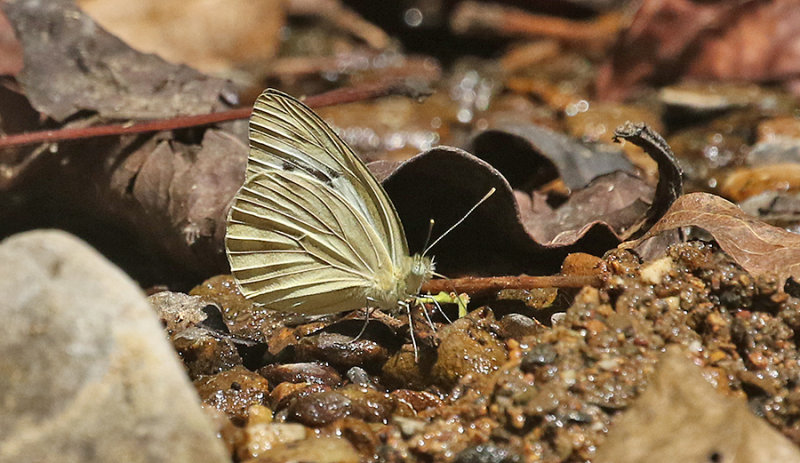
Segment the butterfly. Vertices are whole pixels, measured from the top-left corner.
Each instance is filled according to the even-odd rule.
[[[244,184],[235,195],[228,215],[225,246],[232,273],[242,294],[259,305],[279,311],[309,314],[322,314],[358,309],[367,306],[393,310],[402,302],[418,294],[423,283],[434,276],[433,260],[421,254],[410,255],[405,234],[397,212],[385,191],[354,152],[323,119],[294,97],[274,89],[267,89],[256,100],[249,124],[249,153]]]

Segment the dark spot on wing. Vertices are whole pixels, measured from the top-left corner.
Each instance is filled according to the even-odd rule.
[[[331,169],[327,169],[324,171],[310,164],[305,163],[298,159],[292,159],[291,161],[285,160],[282,162],[281,169],[288,172],[294,171],[298,169],[310,175],[328,185],[331,185],[334,179],[341,177],[341,173],[335,171]]]

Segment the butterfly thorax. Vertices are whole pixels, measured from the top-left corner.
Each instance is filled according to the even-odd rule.
[[[403,257],[392,273],[388,271],[375,275],[375,284],[368,292],[367,297],[381,308],[393,310],[397,308],[398,302],[418,294],[423,284],[432,278],[434,264],[430,258],[416,254],[412,256]]]

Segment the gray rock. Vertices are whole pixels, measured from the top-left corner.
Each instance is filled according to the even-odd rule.
[[[62,231],[34,231],[13,236],[0,243],[0,425],[0,462],[102,462],[114,461],[137,462],[215,462],[230,461],[201,408],[199,400],[187,378],[156,317],[141,291],[126,275],[81,241]]]

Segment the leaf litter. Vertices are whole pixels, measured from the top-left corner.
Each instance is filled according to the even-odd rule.
[[[427,121],[445,146],[430,148],[402,163],[380,161],[371,164],[397,206],[413,248],[423,247],[429,219],[435,219],[434,233],[445,229],[492,186],[498,192],[435,250],[441,269],[452,275],[551,274],[582,251],[604,257],[588,261],[602,277],[596,287],[558,293],[559,309],[544,311],[493,299],[449,325],[454,308],[429,308],[434,321],[412,320],[424,346],[418,359],[408,343],[409,327],[406,319],[375,312],[361,337],[363,313],[315,319],[257,308],[242,299],[229,276],[211,278],[191,292],[196,300],[176,291],[153,295],[172,340],[206,404],[217,409],[221,434],[237,460],[277,461],[298,451],[311,456],[320,435],[336,455],[399,461],[466,461],[470,458],[559,461],[592,460],[606,433],[651,382],[659,383],[658,351],[679,344],[718,386],[718,393],[747,398],[749,407],[796,444],[800,441],[796,423],[798,301],[794,296],[796,235],[753,218],[718,196],[703,192],[682,196],[681,149],[676,160],[660,137],[642,126],[622,126],[617,135],[638,145],[659,165],[657,183],[618,147],[562,135],[597,129],[562,120],[579,105],[570,99],[590,90],[587,83],[564,90],[546,79],[576,68],[574,40],[557,41],[571,23],[551,23],[533,14],[518,24],[554,24],[559,28],[533,63],[544,70],[534,79],[521,61],[501,74],[466,70],[450,83],[457,104],[440,103],[415,129],[423,133]],[[180,288],[202,276],[225,272],[221,249],[226,205],[239,184],[247,150],[243,122],[145,135],[113,136],[3,152],[0,159],[6,178],[0,198],[9,208],[0,212],[6,235],[23,223],[36,227],[36,217],[69,207],[76,223],[113,222],[136,239],[138,253],[154,254],[162,263],[145,266],[140,282]],[[3,133],[220,111],[234,104],[238,89],[227,82],[132,50],[67,2],[54,2],[40,11],[21,0],[0,6],[15,31],[26,61],[20,72],[13,41],[0,40],[7,75],[2,92],[32,107],[22,118],[0,104]],[[633,95],[657,76],[730,78],[730,52],[745,40],[744,27],[759,29],[766,19],[784,16],[786,2],[765,2],[751,15],[744,8],[679,1],[644,2],[632,25],[624,29],[604,67],[593,50],[599,96]],[[388,74],[421,69],[430,83],[442,78],[438,64],[360,48],[374,40],[349,32],[336,36],[353,51],[346,73],[333,72],[344,57],[302,57],[303,73],[280,67],[270,75],[298,93],[313,93],[381,75],[380,59],[389,60]],[[776,59],[756,61],[742,80],[782,80],[791,89],[790,47],[794,36],[790,27],[759,53]],[[491,102],[503,88],[523,95],[528,119],[558,114],[544,126],[492,113]],[[372,159],[411,155],[411,132],[391,134],[391,128],[368,155]],[[737,102],[698,112],[680,123],[692,126],[747,107]],[[685,33],[665,37],[657,18],[675,11]],[[768,203],[785,218],[797,212],[793,202]],[[624,462],[625,449],[609,444],[602,457]],[[667,138],[682,128],[656,109],[654,119],[664,119]],[[675,230],[703,229],[705,240],[688,240]],[[478,33],[505,36],[502,25],[488,23]],[[785,116],[780,105],[765,110],[761,117]],[[361,105],[358,111],[369,113],[386,102]],[[733,102],[752,101],[751,93],[731,96]],[[685,50],[700,43],[705,48],[691,57]],[[760,191],[772,192],[780,184],[765,182]],[[703,34],[711,25],[718,34],[710,40]],[[325,78],[316,80],[315,70],[327,69]],[[46,22],[54,35],[40,34]],[[652,438],[638,427],[633,434]],[[748,432],[766,436],[766,428]]]

